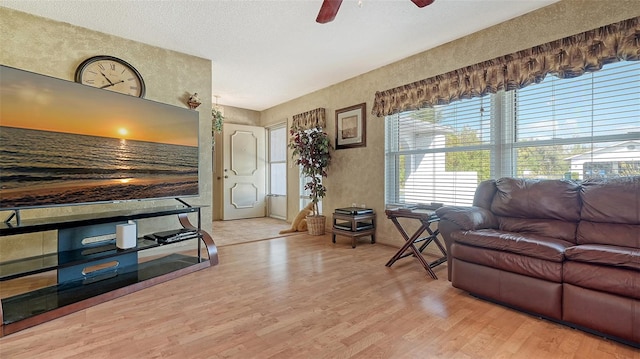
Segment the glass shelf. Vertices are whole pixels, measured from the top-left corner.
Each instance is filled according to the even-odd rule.
[[[0,222],[0,236],[4,236],[68,228],[105,223],[110,223],[147,218],[186,213],[194,213],[198,212],[202,206],[183,207],[169,206],[169,207],[137,209],[83,214],[57,217],[29,219],[23,220],[16,224],[9,222]]]
[[[8,280],[20,277],[44,272],[73,265],[90,262],[98,259],[102,259],[139,251],[163,245],[153,241],[142,238],[137,240],[137,246],[129,249],[118,249],[115,244],[102,245],[67,251],[53,253],[21,259],[4,262],[0,262],[0,281]]]
[[[13,285],[12,280],[16,280],[16,285],[23,285],[21,278],[43,276],[55,280],[56,284],[46,281],[48,286],[24,293],[20,290],[9,291],[6,298],[0,299],[0,337],[112,299],[199,270],[218,264],[217,249],[210,235],[201,229],[201,206],[190,207],[186,205],[149,208],[21,220],[15,215],[0,223],[0,237],[47,231],[58,231],[58,252],[0,262],[0,283],[7,286]],[[117,224],[133,220],[161,217],[176,215],[182,228],[176,231],[191,235],[173,237],[163,232],[156,233],[156,237],[146,236],[138,238],[135,248],[117,249],[115,239],[85,244],[83,239],[115,234]],[[193,239],[197,240],[197,255],[171,254],[147,261],[140,259],[138,254],[142,251]],[[195,214],[198,222],[195,226],[189,221],[188,214]],[[201,257],[202,242],[206,247],[208,259]]]
[[[179,254],[172,254],[167,256],[123,268],[113,272],[109,275],[105,274],[100,278],[71,281],[43,288],[30,292],[2,299],[3,324],[7,325],[37,315],[61,308],[68,305],[138,283],[198,264],[200,260],[196,257]]]

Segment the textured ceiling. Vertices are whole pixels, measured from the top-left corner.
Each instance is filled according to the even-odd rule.
[[[82,0],[39,1],[35,0],[2,0],[3,6],[102,32],[212,60],[212,89],[220,104],[255,110],[265,109],[372,70],[558,1],[554,0],[437,0],[432,5],[419,9],[409,0],[363,0],[360,8],[357,0],[344,0],[336,19],[326,25],[314,22],[323,0],[292,0],[270,1],[214,0],[204,1],[114,0],[110,1]]]

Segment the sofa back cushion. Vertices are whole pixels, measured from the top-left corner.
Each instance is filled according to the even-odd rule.
[[[572,243],[576,243],[576,233],[577,223],[558,220],[546,219],[530,219],[496,216],[499,224],[498,228],[503,231],[532,234],[539,235],[564,240]]]
[[[551,219],[572,222],[578,222],[580,218],[580,208],[579,185],[573,181],[561,180],[549,180],[506,178],[496,180],[497,191],[492,202],[491,209],[494,214],[499,216],[536,219]]]
[[[640,176],[633,176],[610,179],[598,179],[583,181],[581,191],[581,198],[582,202],[581,219],[577,233],[577,243],[582,244],[608,244],[629,247],[640,248]]]
[[[484,208],[490,211],[491,207],[491,204],[496,192],[496,180],[490,179],[491,180],[486,180],[479,183],[474,195],[473,206]]]
[[[580,219],[580,206],[579,185],[573,181],[561,180],[542,180],[534,179],[502,178],[495,181],[497,190],[491,204],[491,211],[497,216],[501,230],[516,232],[529,233],[575,242],[575,237],[577,224]]]

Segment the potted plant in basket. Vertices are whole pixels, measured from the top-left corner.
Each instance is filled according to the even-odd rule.
[[[313,213],[307,217],[307,223],[310,235],[322,235],[324,232],[326,217],[320,214],[318,207],[318,201],[326,195],[326,188],[322,183],[322,177],[327,177],[327,168],[330,162],[331,158],[330,150],[333,149],[328,135],[319,127],[308,129],[290,129],[291,138],[288,147],[293,150],[292,157],[296,165],[301,166],[303,175],[309,179],[304,188],[309,190],[313,205]]]

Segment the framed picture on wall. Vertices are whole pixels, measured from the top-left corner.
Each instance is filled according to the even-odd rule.
[[[336,111],[336,141],[335,139],[336,149],[341,149],[366,146],[366,103],[362,103],[360,104],[337,110]]]

